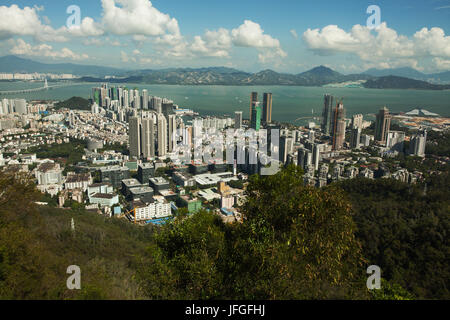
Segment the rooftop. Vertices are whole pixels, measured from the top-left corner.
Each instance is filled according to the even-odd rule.
[[[108,199],[112,199],[116,196],[111,194],[109,194],[97,193],[91,196],[94,198]]]

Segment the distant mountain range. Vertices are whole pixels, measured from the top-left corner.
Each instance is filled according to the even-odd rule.
[[[362,73],[376,77],[395,76],[409,78],[416,80],[420,80],[429,82],[437,84],[446,84],[450,83],[450,71],[438,73],[430,74],[426,74],[409,67],[403,67],[405,68],[383,69],[370,69]]]
[[[21,58],[12,55],[0,57],[0,73],[44,73],[67,74],[72,74],[78,76],[91,76],[102,77],[106,75],[117,75],[122,74],[124,70],[109,67],[82,65],[67,63],[50,64],[38,62],[28,59]]]
[[[59,64],[46,64],[14,56],[0,57],[0,72],[14,73],[18,72],[35,73],[70,73],[81,77],[80,81],[92,82],[135,83],[181,85],[280,85],[303,86],[320,86],[330,84],[357,81],[367,81],[362,85],[368,88],[426,89],[438,90],[449,89],[447,85],[441,85],[437,83],[450,83],[450,72],[431,74],[425,74],[411,68],[387,69],[382,70],[372,69],[360,74],[353,74],[345,75],[324,66],[320,66],[299,74],[278,73],[272,70],[266,70],[255,73],[250,73],[231,68],[221,67],[199,68],[175,68],[156,70],[123,70],[115,68],[73,64],[69,63]],[[105,81],[105,75],[109,77]]]

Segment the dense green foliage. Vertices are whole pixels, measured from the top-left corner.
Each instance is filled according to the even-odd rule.
[[[404,183],[389,179],[370,180],[366,179],[354,179],[345,181],[339,184],[349,195],[354,212],[354,220],[358,227],[357,236],[363,247],[364,256],[368,259],[368,263],[379,265],[382,271],[382,277],[406,289],[418,298],[435,298],[450,299],[450,272],[447,259],[450,255],[449,237],[450,227],[450,177],[448,173],[431,176],[427,181],[426,193],[423,185],[412,186]]]
[[[82,161],[82,157],[84,154],[84,148],[86,148],[86,142],[82,140],[70,139],[72,140],[68,143],[46,145],[42,145],[30,148],[25,153],[36,153],[37,158],[46,159],[44,158],[57,159],[61,159],[67,165],[72,165]]]
[[[56,103],[55,105],[55,109],[68,108],[68,109],[77,110],[91,110],[91,102],[87,99],[80,97],[71,97],[70,99]]]
[[[323,190],[304,187],[301,172],[294,167],[290,167],[276,175],[265,177],[253,177],[247,192],[249,200],[242,210],[246,218],[242,224],[229,225],[224,223],[216,216],[204,211],[183,220],[177,220],[161,229],[156,236],[156,244],[148,251],[152,258],[152,264],[142,267],[139,275],[148,297],[160,299],[297,299],[326,298],[362,298],[367,292],[362,277],[365,271],[359,245],[354,236],[354,224],[351,218],[349,205],[340,193],[333,189]]]
[[[137,227],[121,219],[111,219],[84,210],[60,209],[34,205],[35,200],[53,200],[37,193],[33,182],[20,174],[0,173],[0,299],[260,299],[380,299],[449,298],[448,238],[450,198],[448,173],[428,177],[426,190],[422,185],[411,186],[397,181],[385,179],[374,180],[360,179],[349,180],[320,189],[303,186],[302,171],[293,165],[272,176],[252,176],[246,191],[249,200],[241,208],[244,218],[242,223],[225,224],[219,216],[203,210],[193,215],[180,214],[172,221],[160,227]],[[369,292],[366,288],[366,267],[372,264],[379,265],[382,271],[382,290]],[[66,290],[66,270],[69,265],[79,265],[82,271],[82,291]],[[72,217],[75,222],[75,232],[70,227]]]
[[[149,244],[152,232],[147,228],[137,227],[122,220],[106,218],[93,213],[35,206],[34,202],[41,196],[35,191],[34,183],[24,177],[1,174],[0,179],[0,188],[2,192],[0,198],[0,299],[138,299],[144,297],[132,275],[136,272],[135,255],[143,256],[145,249]],[[70,291],[66,287],[66,281],[69,276],[66,271],[69,265],[78,265],[81,269],[81,290]],[[70,230],[72,217],[75,223],[75,231]]]
[[[450,131],[448,130],[443,132],[439,132],[431,131],[427,133],[427,137],[426,154],[440,156],[450,157]]]

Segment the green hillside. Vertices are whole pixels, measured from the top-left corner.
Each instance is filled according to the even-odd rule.
[[[80,97],[73,97],[69,99],[64,101],[59,102],[55,104],[55,108],[58,109],[66,108],[74,110],[91,110],[91,104],[90,100]]]

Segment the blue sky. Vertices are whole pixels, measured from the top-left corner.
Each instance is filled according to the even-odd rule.
[[[295,73],[304,71],[318,65],[325,65],[344,73],[360,72],[371,67],[381,68],[409,66],[424,72],[450,71],[450,0],[330,1],[326,0],[306,1],[230,0],[226,1],[204,0],[104,0],[100,1],[52,0],[15,1],[3,0],[0,6],[0,55],[13,54],[45,62],[71,62],[85,64],[106,65],[130,69],[178,67],[228,66],[247,71],[257,71],[269,68],[277,71]],[[366,25],[367,15],[366,10],[369,5],[377,5],[381,11],[381,25],[371,31]],[[69,5],[78,5],[81,11],[81,26],[66,27],[66,21],[69,16],[65,11]]]

